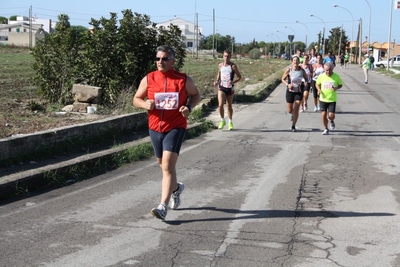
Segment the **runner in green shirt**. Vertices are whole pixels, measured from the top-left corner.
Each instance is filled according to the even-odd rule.
[[[335,121],[334,123],[337,98],[337,90],[342,88],[342,80],[338,74],[333,72],[334,64],[331,62],[327,62],[324,67],[325,72],[317,77],[316,86],[319,96],[320,109],[324,128],[323,135],[329,135],[328,122],[328,118],[330,122],[330,130],[335,129]]]
[[[348,53],[346,53],[344,57],[345,63],[345,68],[348,69],[349,61],[349,57],[350,57]]]

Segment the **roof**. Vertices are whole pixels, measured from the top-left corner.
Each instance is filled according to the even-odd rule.
[[[25,22],[19,22],[21,23],[8,24],[4,24],[0,26],[0,29],[19,28],[18,27],[29,29],[31,27]],[[43,25],[41,24],[32,24],[32,28],[33,30],[37,30],[41,29]]]

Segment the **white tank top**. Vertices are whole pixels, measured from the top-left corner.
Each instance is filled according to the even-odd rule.
[[[320,74],[324,73],[324,69],[323,65],[321,66],[319,66],[315,69],[313,79],[315,82]]]
[[[220,69],[220,75],[221,79],[220,82],[220,86],[227,88],[231,88],[233,87],[232,82],[233,75],[232,74],[233,70],[231,66],[231,64],[227,65],[222,65]]]
[[[292,88],[288,89],[291,92],[301,92],[301,88],[303,76],[303,69],[301,68],[298,69],[300,70],[295,70],[290,67],[289,76],[290,82],[293,86]]]

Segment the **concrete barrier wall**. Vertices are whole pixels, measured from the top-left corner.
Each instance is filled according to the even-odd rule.
[[[17,157],[53,148],[60,144],[71,140],[78,139],[83,137],[87,139],[97,137],[111,131],[115,131],[124,132],[130,130],[136,130],[140,128],[147,127],[147,112],[132,113],[134,114],[122,115],[97,121],[75,125],[68,126],[19,136],[0,139],[0,162],[9,159],[17,158]]]

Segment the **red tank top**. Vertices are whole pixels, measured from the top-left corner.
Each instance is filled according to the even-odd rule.
[[[170,131],[175,128],[187,128],[187,119],[179,112],[179,108],[184,105],[186,105],[187,100],[186,85],[186,74],[178,72],[173,69],[165,73],[163,73],[157,70],[152,72],[147,75],[147,98],[155,101],[155,108],[148,111],[148,117],[149,129],[162,133]]]

